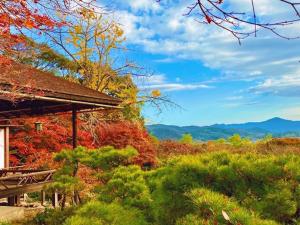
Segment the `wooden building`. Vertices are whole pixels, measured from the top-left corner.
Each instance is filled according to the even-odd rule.
[[[91,111],[105,109],[119,109],[121,101],[118,99],[69,81],[46,72],[41,71],[30,66],[14,62],[9,65],[0,65],[0,121],[7,121],[14,118],[30,117],[48,115],[54,115],[59,113],[72,112],[73,140],[73,147],[77,147],[77,114],[87,110]],[[54,171],[40,171],[16,170],[9,168],[9,126],[5,125],[0,125],[0,198],[9,197],[11,204],[15,204],[18,196],[23,193],[27,192],[40,190],[44,184],[50,182]],[[38,182],[28,183],[28,180],[36,180]]]

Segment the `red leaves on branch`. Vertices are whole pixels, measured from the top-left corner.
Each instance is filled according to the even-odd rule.
[[[40,1],[34,0],[12,0],[8,1],[0,1],[0,50],[4,50],[9,51],[17,44],[23,43],[23,38],[19,35],[25,30],[40,30],[40,31],[53,29],[56,26],[60,26],[61,24],[50,18],[50,17],[39,12],[36,4]],[[3,60],[0,58],[0,62]]]
[[[71,150],[72,146],[72,132],[71,115],[63,115],[65,116],[53,117],[49,117],[21,120],[13,122],[24,126],[21,128],[11,132],[11,141],[10,146],[12,154],[11,159],[11,163],[14,165],[25,163],[28,167],[35,168],[51,168],[55,167],[52,158],[52,154],[66,148]],[[78,125],[80,129],[78,129],[78,145],[84,146],[88,148],[96,148],[109,145],[118,148],[123,148],[130,144],[138,150],[139,154],[133,162],[139,165],[149,164],[151,165],[155,163],[156,149],[145,129],[139,124],[127,122],[101,123],[95,127],[97,137],[97,141],[95,141],[90,132],[84,130],[82,126],[83,122],[79,121]],[[35,129],[35,121],[43,122],[43,130],[38,133]]]
[[[116,148],[123,148],[129,145],[133,147],[138,150],[139,154],[134,160],[134,163],[141,165],[147,164],[148,165],[152,165],[155,163],[156,153],[156,149],[155,145],[152,141],[151,138],[147,132],[144,127],[137,123],[122,121],[123,122],[106,123],[102,123],[97,126],[96,132],[99,140],[97,144],[99,146],[104,146],[108,145],[112,146]]]

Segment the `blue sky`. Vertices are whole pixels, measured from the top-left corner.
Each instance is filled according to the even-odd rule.
[[[199,24],[191,17],[187,18],[183,16],[189,1],[167,0],[160,5],[153,0],[115,0],[110,6],[114,5],[114,17],[120,22],[125,32],[127,46],[130,50],[127,57],[153,72],[153,76],[145,83],[137,83],[143,90],[158,89],[182,108],[166,107],[160,114],[154,107],[146,106],[143,111],[147,123],[159,123],[179,125],[205,125],[217,123],[236,123],[248,121],[260,121],[277,116],[296,120],[300,118],[300,40],[284,40],[264,31],[259,32],[257,37],[251,37],[243,41],[241,47],[231,35],[210,25]],[[271,21],[275,18],[292,17],[293,11],[278,1],[270,0],[258,0],[256,8],[262,20]],[[248,0],[226,0],[232,8],[248,12],[251,8]],[[298,23],[282,29],[284,33],[293,36],[300,34],[300,27]]]

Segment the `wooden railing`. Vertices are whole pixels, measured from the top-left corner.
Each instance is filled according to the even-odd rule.
[[[0,170],[0,198],[5,196],[9,196],[14,195],[38,191],[42,190],[43,186],[48,183],[52,181],[53,176],[56,170],[40,171],[42,170],[23,170],[8,169],[4,170]]]

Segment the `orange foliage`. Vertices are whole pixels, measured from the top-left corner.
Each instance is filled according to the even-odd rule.
[[[163,140],[165,141],[160,141],[158,148],[158,156],[162,158],[164,158],[177,155],[181,155],[192,154],[201,153],[203,150],[203,145],[198,143],[190,144],[186,143],[182,143],[178,141],[172,140]]]
[[[0,50],[11,50],[13,46],[24,41],[22,37],[18,35],[23,29],[30,30],[35,29],[40,31],[52,29],[56,26],[63,25],[55,21],[48,16],[44,13],[42,13],[38,10],[38,6],[39,0],[14,0],[12,1],[0,1]],[[1,63],[2,58],[0,58]]]
[[[51,168],[55,167],[52,158],[52,154],[63,149],[68,149],[72,148],[72,128],[70,115],[63,115],[65,116],[53,117],[47,117],[31,119],[19,120],[13,122],[23,126],[11,132],[10,143],[12,155],[11,158],[12,165],[25,164],[33,168],[41,167],[46,168]],[[113,146],[116,148],[123,148],[130,145],[137,149],[139,154],[133,162],[139,165],[155,163],[156,151],[155,147],[145,129],[140,125],[136,123],[126,122],[118,122],[108,123],[104,122],[99,124],[95,127],[96,133],[96,141],[89,131],[84,129],[84,124],[82,121],[78,121],[78,145],[84,146],[88,148],[96,148],[109,145]],[[35,129],[35,123],[37,120],[43,124],[43,130],[38,133]]]
[[[272,139],[270,142],[270,144],[279,145],[285,145],[296,146],[300,147],[300,138],[274,138],[276,139]]]
[[[97,126],[96,133],[98,137],[98,146],[104,146],[108,145],[112,146],[116,148],[123,148],[129,145],[133,147],[138,150],[139,154],[134,160],[134,163],[139,164],[137,165],[149,164],[153,165],[155,163],[156,151],[155,146],[146,130],[140,124],[136,123],[128,122],[124,121],[122,122],[106,123],[102,123]]]

